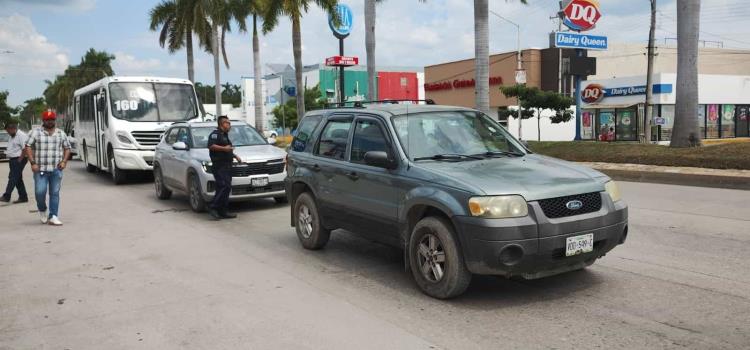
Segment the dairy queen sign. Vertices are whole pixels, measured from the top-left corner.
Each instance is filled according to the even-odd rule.
[[[601,17],[601,13],[599,4],[597,0],[570,0],[563,8],[564,17],[563,24],[574,31],[587,31],[593,29],[596,23]]]

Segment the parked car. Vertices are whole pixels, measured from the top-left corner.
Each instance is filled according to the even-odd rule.
[[[5,131],[0,131],[0,160],[6,160],[7,158],[6,152],[10,138],[10,135]]]
[[[404,249],[405,262],[420,289],[433,298],[452,298],[464,292],[474,274],[534,279],[584,268],[624,241],[628,232],[628,211],[615,182],[605,175],[586,167],[533,153],[490,117],[476,110],[449,106],[403,104],[361,105],[357,107],[308,112],[301,122],[289,150],[286,186],[291,206],[291,222],[303,247],[309,249],[324,248],[332,230],[342,228]]]
[[[169,199],[174,191],[182,191],[188,194],[191,207],[196,212],[204,211],[207,203],[211,201],[215,193],[215,181],[212,173],[212,166],[207,145],[209,134],[216,129],[216,123],[193,123],[181,122],[170,126],[155,149],[154,170],[156,196],[161,199]],[[234,121],[229,136],[235,147],[234,153],[241,157],[242,163],[234,162],[232,169],[232,190],[229,201],[239,201],[257,198],[273,198],[280,203],[286,203],[284,180],[286,176],[285,163],[286,152],[269,144],[254,128],[243,122]]]

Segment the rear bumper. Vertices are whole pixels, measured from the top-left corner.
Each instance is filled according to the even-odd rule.
[[[579,269],[589,265],[618,245],[624,243],[628,231],[627,208],[623,202],[612,203],[608,196],[603,196],[606,200],[599,212],[558,219],[547,219],[536,203],[530,203],[530,215],[524,218],[512,219],[490,220],[471,217],[453,217],[458,231],[467,268],[473,273],[488,275],[518,276],[530,279],[534,279]],[[594,234],[594,251],[566,257],[566,238],[585,234]]]

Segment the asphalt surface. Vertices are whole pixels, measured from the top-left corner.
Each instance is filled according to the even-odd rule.
[[[289,208],[264,199],[235,206],[241,218],[211,223],[205,214],[192,214],[183,194],[166,201],[157,200],[148,180],[115,187],[105,174],[87,174],[80,162],[72,162],[63,181],[61,212],[62,228],[39,224],[34,203],[0,206],[0,349],[481,349],[533,349],[654,348],[737,349],[750,347],[750,191],[621,182],[624,197],[630,206],[630,231],[628,241],[585,270],[533,281],[522,281],[476,276],[466,294],[452,301],[436,301],[420,293],[403,267],[401,251],[337,230],[325,250],[314,252],[303,250],[289,224]],[[8,164],[0,164],[3,188]],[[27,188],[31,190],[32,182],[27,168]]]

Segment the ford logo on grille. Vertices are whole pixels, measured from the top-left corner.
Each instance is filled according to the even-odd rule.
[[[573,200],[566,203],[566,208],[568,208],[570,210],[577,210],[582,208],[583,206],[583,205],[582,201],[578,200]]]

